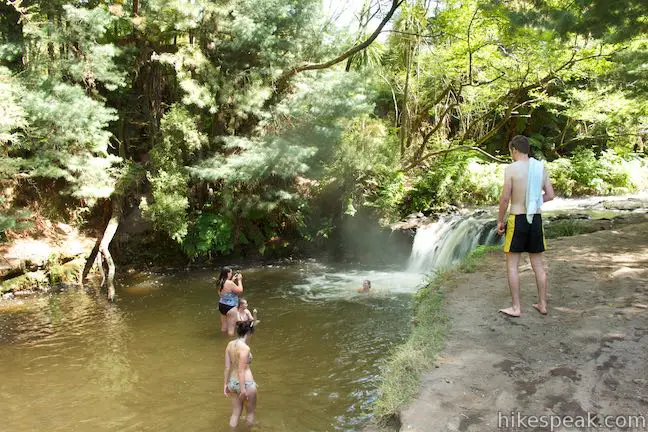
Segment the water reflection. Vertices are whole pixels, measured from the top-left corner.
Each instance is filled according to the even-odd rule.
[[[27,301],[19,307],[0,311],[0,403],[3,407],[4,426],[7,430],[90,431],[144,431],[170,430],[211,431],[228,430],[229,402],[222,394],[223,352],[228,339],[220,335],[214,274],[211,270],[161,275],[133,275],[121,282],[117,304],[107,304],[100,295],[79,290]],[[387,271],[339,270],[312,263],[281,267],[244,269],[246,294],[251,308],[259,308],[261,323],[251,343],[254,356],[253,371],[259,386],[259,424],[254,430],[283,431],[359,430],[369,416],[371,402],[375,399],[379,368],[391,348],[407,335],[412,293],[422,281],[421,276]],[[354,291],[365,277],[373,280],[374,295],[359,294]]]

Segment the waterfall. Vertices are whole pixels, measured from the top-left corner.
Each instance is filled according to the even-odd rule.
[[[415,236],[409,261],[408,270],[412,272],[426,272],[454,265],[463,259],[479,245],[490,245],[497,244],[500,240],[496,233],[496,221],[491,218],[480,217],[477,213],[469,216],[461,215],[444,216],[434,223],[418,229]]]

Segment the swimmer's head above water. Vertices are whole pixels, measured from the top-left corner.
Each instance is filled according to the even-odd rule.
[[[371,288],[371,281],[367,279],[363,281],[362,286],[359,290],[361,292],[369,292]]]
[[[238,336],[242,338],[249,334],[250,335],[254,333],[255,328],[254,324],[256,323],[253,321],[237,321],[236,324],[236,332]]]

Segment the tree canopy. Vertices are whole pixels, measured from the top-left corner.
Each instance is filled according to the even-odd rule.
[[[614,1],[370,0],[360,2],[355,24],[346,30],[336,26],[317,0],[228,0],[68,1],[10,0],[0,3],[0,183],[63,194],[68,217],[88,221],[98,217],[97,203],[118,197],[125,212],[139,211],[157,233],[175,241],[189,257],[278,249],[292,251],[295,243],[325,241],[345,219],[364,212],[388,222],[412,210],[430,211],[442,204],[491,202],[496,195],[500,163],[507,158],[507,143],[516,133],[530,136],[536,156],[549,160],[564,194],[624,192],[645,186],[648,176],[631,174],[634,168],[645,170],[644,141],[648,130],[646,6],[644,1]],[[8,191],[1,196],[5,222],[17,206],[31,206]]]

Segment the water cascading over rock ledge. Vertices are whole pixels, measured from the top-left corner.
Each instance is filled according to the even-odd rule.
[[[408,265],[408,271],[421,273],[449,267],[459,262],[477,247],[481,245],[493,245],[499,243],[501,239],[496,232],[496,220],[488,216],[484,211],[478,211],[469,215],[455,214],[441,216],[437,221],[417,228]]]

